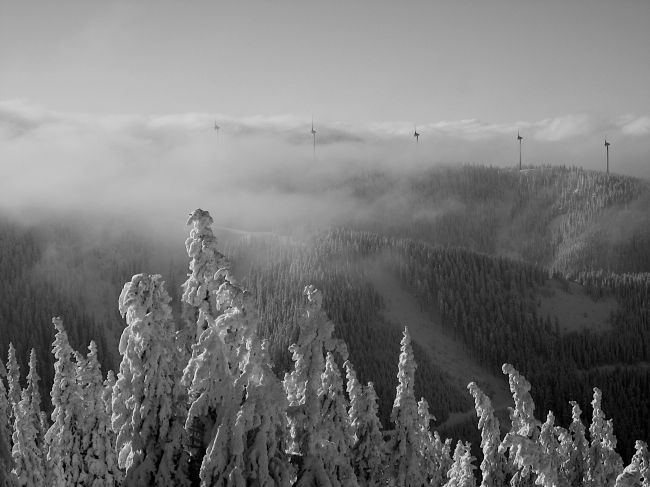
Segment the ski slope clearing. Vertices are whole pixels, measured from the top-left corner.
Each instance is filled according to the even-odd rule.
[[[506,376],[492,374],[470,357],[465,347],[447,334],[440,323],[432,320],[421,308],[415,298],[405,290],[388,270],[380,266],[373,266],[369,271],[368,276],[375,289],[383,298],[385,307],[383,313],[386,321],[401,329],[407,325],[413,341],[419,344],[428,354],[433,363],[456,380],[458,387],[464,390],[470,382],[476,382],[490,397],[496,411],[513,405]],[[463,422],[475,416],[474,408],[463,412],[452,412],[446,422],[436,427],[442,427]]]

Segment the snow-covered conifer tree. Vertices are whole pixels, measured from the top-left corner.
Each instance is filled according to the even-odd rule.
[[[589,445],[585,433],[586,429],[581,419],[581,410],[576,401],[570,401],[572,408],[572,421],[566,434],[559,436],[560,442],[560,455],[562,459],[561,469],[569,485],[580,485],[584,482],[588,464],[589,464]]]
[[[589,459],[589,464],[587,474],[587,485],[594,487],[609,487],[614,485],[617,477],[621,472],[623,468],[623,463],[621,458],[615,450],[617,440],[613,431],[613,420],[605,420],[605,416],[601,406],[602,394],[598,388],[594,388],[592,404],[593,411],[592,420],[589,430],[591,439]]]
[[[112,417],[112,395],[114,386],[116,382],[115,373],[111,370],[109,370],[104,381],[103,386],[102,398],[105,404],[106,411],[109,417]]]
[[[225,350],[225,346],[216,329],[209,326],[201,335],[198,342],[193,348],[193,355],[184,372],[183,382],[190,384],[189,393],[190,406],[185,426],[186,430],[193,430],[195,435],[200,435],[196,440],[199,450],[212,441],[222,420],[228,406],[228,412],[233,413],[235,399],[234,382],[231,377]],[[203,459],[200,450],[192,454],[199,457],[196,461],[200,463]],[[230,425],[226,424],[221,432],[222,436]]]
[[[350,453],[353,442],[353,432],[347,411],[348,403],[343,393],[343,383],[340,371],[331,352],[327,352],[325,369],[321,376],[322,384],[318,394],[321,399],[321,422],[322,431],[325,435],[322,439],[321,455],[323,459],[324,466],[332,484],[344,487],[352,487],[357,485],[356,475],[352,466]]]
[[[325,353],[336,351],[343,360],[347,360],[347,349],[342,341],[333,338],[334,325],[327,317],[322,308],[322,294],[312,285],[305,287],[303,292],[307,299],[305,315],[299,322],[300,330],[298,341],[289,347],[294,364],[293,370],[285,375],[284,384],[289,403],[288,413],[291,431],[291,452],[301,458],[296,486],[330,485],[331,481],[320,456],[324,435],[320,421],[321,407],[322,375],[325,370]]]
[[[447,474],[449,481],[443,486],[448,487],[476,487],[476,482],[473,471],[476,468],[472,462],[476,459],[471,455],[470,448],[470,444],[458,441],[453,457],[453,463]]]
[[[13,474],[17,477],[17,484],[23,487],[41,487],[46,485],[46,473],[43,452],[38,442],[38,438],[40,427],[40,418],[38,413],[34,411],[32,398],[28,390],[24,389],[21,394],[21,399],[17,405],[15,412],[15,423],[13,435],[13,443],[12,454],[14,462]]]
[[[34,415],[34,422],[37,431],[36,440],[37,446],[42,450],[43,470],[47,478],[49,478],[49,469],[46,462],[45,445],[45,434],[48,428],[48,424],[46,416],[41,407],[40,382],[40,376],[38,372],[36,352],[33,347],[30,352],[29,367],[29,371],[26,378],[27,380],[26,392],[31,402],[30,412]]]
[[[430,429],[430,422],[436,419],[434,415],[429,412],[429,408],[428,401],[422,397],[417,404],[418,408],[418,416],[417,427],[420,444],[418,450],[420,454],[424,456],[424,452],[429,445],[431,432]]]
[[[105,392],[100,365],[97,356],[97,346],[92,340],[86,358],[80,357],[77,367],[77,378],[83,407],[79,414],[79,420],[78,427],[81,438],[80,446],[83,463],[83,485],[94,487],[112,487],[121,485],[123,475],[117,464],[117,456],[112,442],[114,438],[111,427],[111,417],[108,412],[106,406]]]
[[[547,415],[547,420],[541,427],[538,441],[540,449],[538,455],[530,462],[532,467],[536,474],[536,483],[545,487],[571,487],[567,479],[561,469],[561,464],[560,443],[557,436],[558,430],[564,437],[566,430],[554,426],[554,415],[550,410]]]
[[[119,346],[122,359],[117,380],[113,389],[112,404],[112,426],[117,435],[118,465],[126,471],[124,483],[125,487],[146,485],[169,486],[188,485],[188,480],[184,474],[184,466],[179,460],[182,456],[182,438],[174,426],[175,422],[185,419],[176,416],[178,409],[176,403],[180,397],[178,385],[179,372],[175,352],[175,331],[171,316],[170,300],[160,275],[137,274],[125,285],[119,299],[120,314],[126,317],[127,325],[122,334]],[[162,457],[165,456],[167,464],[162,465]]]
[[[250,295],[237,286],[229,270],[229,262],[218,250],[217,243],[210,226],[213,222],[209,212],[197,209],[190,216],[188,224],[193,225],[185,246],[191,259],[190,266],[191,273],[184,285],[183,301],[197,309],[196,342],[192,348],[192,355],[183,374],[183,382],[189,390],[190,406],[185,428],[192,433],[193,465],[200,464],[200,477],[205,485],[225,479],[229,482],[235,482],[237,477],[245,477],[242,439],[248,423],[242,414],[254,407],[250,405],[242,409],[247,380],[243,371],[256,342],[257,316],[252,302],[244,305]],[[230,448],[238,449],[238,453],[227,457]]]
[[[582,479],[577,480],[576,469],[572,463],[575,456],[575,448],[570,431],[560,427],[556,427],[557,433],[557,439],[559,443],[557,450],[558,461],[560,462],[559,475],[564,479],[568,485],[582,484]]]
[[[531,385],[511,364],[504,364],[502,368],[504,374],[508,374],[510,388],[513,398],[515,404],[515,408],[510,410],[510,416],[512,423],[512,431],[522,436],[531,437],[534,433],[535,428],[541,425],[534,415],[535,405],[530,393]]]
[[[450,439],[446,442],[442,442],[437,432],[431,433],[430,428],[430,421],[436,418],[429,413],[428,403],[423,397],[418,403],[418,432],[419,442],[418,453],[422,459],[422,471],[426,485],[433,487],[440,487],[446,482],[446,472],[451,466],[452,461],[450,455]]]
[[[13,485],[15,479],[11,472],[13,468],[13,460],[11,454],[11,433],[13,429],[13,425],[9,425],[10,413],[11,408],[8,401],[6,389],[4,383],[4,379],[6,375],[5,365],[0,362],[0,487],[9,487]]]
[[[481,487],[499,487],[505,484],[507,464],[505,457],[499,450],[499,446],[501,442],[500,436],[499,421],[495,416],[493,407],[488,396],[484,394],[476,384],[473,382],[468,385],[468,389],[475,400],[475,407],[477,415],[479,419],[478,426],[481,431],[481,446],[483,454],[483,459],[480,466],[482,477]]]
[[[192,226],[189,236],[185,243],[188,255],[191,259],[189,266],[191,273],[183,286],[183,301],[196,308],[198,312],[196,340],[198,340],[202,332],[207,328],[209,320],[214,320],[220,313],[216,300],[216,293],[223,281],[223,277],[217,276],[226,276],[232,279],[228,272],[219,274],[219,269],[229,269],[229,263],[223,254],[219,252],[216,238],[213,233],[211,227],[213,220],[208,211],[197,209],[190,214],[187,224]]]
[[[207,212],[197,209],[189,220],[194,226],[187,244],[189,254],[193,259],[190,266],[193,272],[185,285],[184,299],[199,310],[197,330],[200,334],[192,349],[192,355],[184,371],[183,382],[189,386],[190,405],[185,428],[200,433],[199,443],[207,446],[201,462],[200,475],[202,485],[248,485],[255,482],[265,486],[285,485],[289,483],[289,467],[283,444],[286,427],[286,401],[279,383],[272,373],[266,348],[256,335],[259,320],[254,300],[250,293],[237,286],[228,268],[228,263],[218,251],[209,226],[212,220]],[[200,445],[195,450],[195,459],[201,459]]]
[[[10,415],[9,424],[13,424],[15,416],[14,411],[21,398],[20,373],[20,367],[17,361],[15,348],[11,342],[8,349],[7,374],[7,380],[8,388],[7,392],[10,409]]]
[[[510,482],[512,486],[523,486],[532,485],[531,467],[535,466],[540,453],[540,448],[538,441],[541,423],[534,416],[535,405],[530,393],[531,385],[512,365],[505,363],[502,368],[503,373],[508,375],[510,388],[515,405],[514,409],[510,407],[510,418],[512,425],[510,432],[505,436],[499,448],[500,453],[508,450],[509,454],[508,458],[510,467],[514,474]]]
[[[7,374],[4,365],[0,361],[0,487],[4,487],[8,481],[7,476],[12,469],[11,444],[11,436],[13,429],[13,424],[9,422],[11,418],[11,407],[8,400],[6,386],[5,388],[4,380]]]
[[[117,453],[114,448],[116,443],[116,434],[112,427],[112,399],[113,389],[116,382],[116,378],[113,371],[109,370],[106,375],[106,378],[103,383],[103,389],[101,395],[105,410],[106,415],[109,421],[107,427],[106,433],[109,444],[113,446],[113,452],[115,455],[115,464],[118,465]],[[119,478],[123,480],[124,474],[117,466],[119,473]],[[107,463],[110,472],[112,468],[112,464]]]
[[[252,339],[250,349],[250,357],[246,364],[242,377],[247,381],[246,390],[246,399],[236,420],[243,422],[244,435],[251,439],[244,443],[244,475],[247,485],[258,485],[262,487],[286,487],[290,485],[293,472],[285,452],[288,435],[288,427],[286,415],[287,399],[281,383],[273,372],[268,354],[267,343]]]
[[[637,440],[635,444],[636,451],[630,463],[616,479],[615,487],[650,487],[650,456],[647,445],[644,441]]]
[[[254,341],[257,324],[257,316],[251,302],[244,306],[245,293],[226,278],[215,295],[216,311],[220,313],[215,321],[211,315],[207,316],[208,325],[193,348],[192,356],[184,372],[184,382],[189,384],[190,405],[185,428],[190,429],[198,421],[208,444],[201,466],[200,476],[204,485],[220,485],[224,482],[238,482],[237,478],[244,479],[243,436],[245,429],[245,419],[236,420],[244,401],[248,377],[244,370],[250,370],[251,348]]]
[[[5,381],[7,374],[4,364],[0,362],[0,434],[7,442],[13,425],[10,421],[11,419],[11,406],[9,402]]]
[[[7,447],[9,456],[7,466],[13,467],[12,449],[13,447],[13,433],[15,425],[17,408],[21,398],[20,373],[20,367],[17,361],[15,348],[10,341],[8,352],[8,357],[6,369],[7,389],[7,408],[6,412],[7,418],[6,422],[7,428]],[[8,480],[15,478],[12,473],[7,473]],[[5,471],[11,472],[11,468],[9,468]]]
[[[57,332],[52,347],[52,352],[55,358],[54,368],[55,372],[51,394],[53,410],[51,416],[52,424],[45,434],[46,456],[50,475],[48,480],[53,487],[64,487],[68,485],[74,485],[82,480],[80,476],[83,469],[83,464],[80,450],[79,423],[79,415],[83,408],[82,398],[76,375],[75,353],[69,343],[61,318],[56,317],[51,320]]]
[[[346,389],[349,399],[349,407],[348,412],[353,440],[353,445],[357,443],[358,439],[358,430],[363,426],[366,426],[361,424],[363,411],[365,410],[365,399],[363,388],[360,382],[358,381],[355,370],[349,360],[344,363],[346,371]]]
[[[384,477],[386,451],[378,415],[377,397],[371,381],[365,388],[360,384],[350,361],[346,361],[347,392],[350,399],[350,406],[348,412],[354,437],[351,453],[353,466],[359,485],[371,487],[382,485]]]
[[[393,470],[397,484],[409,487],[422,485],[424,481],[424,474],[422,470],[422,458],[419,453],[420,441],[418,433],[418,425],[419,421],[418,408],[414,393],[414,382],[416,366],[411,345],[411,340],[408,328],[404,329],[398,368],[398,384],[390,420],[395,424],[395,431],[390,454],[393,458]]]

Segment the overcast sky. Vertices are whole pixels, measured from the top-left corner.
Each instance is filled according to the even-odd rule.
[[[321,161],[343,157],[391,159],[396,165],[414,151],[413,128],[422,134],[416,157],[433,162],[473,162],[506,166],[517,163],[517,129],[524,135],[524,162],[576,165],[604,169],[603,136],[612,140],[612,171],[650,178],[650,0],[573,0],[279,1],[22,1],[0,0],[0,164],[5,165],[4,184],[16,188],[20,180],[6,169],[28,163],[35,175],[41,164],[55,165],[77,158],[79,171],[115,172],[114,167],[151,158],[151,146],[165,150],[167,160],[187,163],[224,158],[243,164],[260,158],[311,157],[310,117],[315,119]],[[222,127],[218,136],[212,129],[215,117]]]
[[[56,110],[158,114],[214,111],[235,116],[293,114],[353,122],[402,121],[421,123],[475,118],[491,122],[530,121],[574,113],[593,113],[613,116],[650,114],[650,3],[646,0],[533,0],[319,1],[121,1],[3,1],[0,29],[2,74],[0,88],[3,98],[23,98]]]

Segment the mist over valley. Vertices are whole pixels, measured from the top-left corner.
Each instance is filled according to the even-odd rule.
[[[536,385],[535,400],[541,410],[551,409],[562,419],[570,418],[569,399],[588,403],[592,385],[604,388],[607,408],[619,426],[620,450],[627,456],[645,426],[626,417],[622,407],[638,399],[615,389],[620,380],[646,380],[647,350],[619,354],[626,340],[644,336],[648,310],[645,296],[650,262],[649,183],[644,180],[576,168],[538,167],[521,172],[511,168],[416,164],[401,171],[364,162],[341,163],[334,172],[308,161],[302,171],[295,171],[297,161],[266,167],[246,176],[222,167],[211,194],[205,177],[184,178],[207,192],[201,200],[214,205],[214,231],[240,282],[257,296],[261,334],[267,338],[275,371],[281,375],[291,366],[288,346],[297,338],[303,287],[312,283],[324,292],[324,308],[336,325],[336,334],[345,340],[362,380],[375,382],[382,421],[388,423],[395,382],[400,329],[410,327],[418,365],[416,390],[427,398],[442,433],[478,443],[470,399],[463,387],[473,379],[492,397],[498,413],[507,422],[506,407],[512,404],[500,366],[505,360],[513,363]],[[183,214],[170,224],[178,198],[161,194],[156,198],[130,204],[128,213],[94,211],[92,207],[6,210],[3,219],[3,251],[6,280],[0,348],[13,343],[24,368],[31,347],[36,347],[42,367],[42,395],[47,398],[53,361],[49,349],[54,333],[48,317],[63,315],[72,346],[82,350],[92,338],[99,344],[99,357],[106,370],[119,366],[118,341],[124,325],[116,305],[122,286],[134,273],[162,273],[173,301],[176,327],[184,327],[180,284],[187,280],[188,260],[183,243],[187,231]],[[28,305],[32,291],[11,299],[16,284],[42,290],[42,299]],[[281,311],[272,303],[281,295],[287,307]],[[19,314],[25,305],[33,310],[27,315]],[[610,342],[612,348],[602,349],[602,340]],[[622,402],[609,401],[608,391]]]
[[[650,1],[574,0],[570,2],[453,1],[203,2],[34,2],[3,3],[0,26],[0,354],[0,469],[0,487],[313,487],[634,487],[650,485],[650,64]]]

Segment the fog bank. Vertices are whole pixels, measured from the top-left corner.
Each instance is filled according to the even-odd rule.
[[[24,220],[36,220],[44,214],[94,218],[101,215],[115,225],[137,223],[184,233],[187,212],[198,207],[209,209],[220,226],[267,231],[313,222],[323,226],[367,211],[350,192],[347,180],[381,170],[404,176],[438,164],[471,163],[513,167],[518,161],[518,147],[513,133],[520,129],[524,134],[524,164],[564,164],[596,169],[604,169],[604,151],[593,133],[609,127],[612,140],[610,166],[612,171],[650,178],[650,146],[644,117],[621,118],[608,123],[583,116],[568,116],[546,121],[491,124],[473,120],[418,125],[419,143],[412,138],[413,127],[407,122],[378,123],[361,127],[335,122],[316,123],[316,154],[310,129],[311,121],[292,116],[234,118],[203,113],[155,116],[125,115],[106,116],[55,112],[23,102],[0,102],[0,158],[3,176],[0,180],[0,210]],[[388,205],[393,197],[398,204],[402,188],[390,187],[382,200]],[[215,119],[221,128],[214,130]]]

